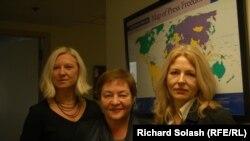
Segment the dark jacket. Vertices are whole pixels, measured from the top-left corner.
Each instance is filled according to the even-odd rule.
[[[91,121],[85,122],[87,123],[82,122],[82,124],[81,124],[76,132],[75,139],[74,137],[73,141],[114,141],[113,136],[108,125],[107,124],[105,119],[104,116],[103,117],[98,119],[94,119]],[[127,134],[124,141],[133,141],[133,125],[138,124],[140,124],[140,121],[136,117],[132,115],[130,119],[128,129]],[[87,128],[85,127],[89,127],[89,125],[93,126],[91,128]]]
[[[205,109],[204,114],[205,112],[205,118],[199,118],[198,116],[197,109],[194,108],[194,103],[190,110],[185,121],[184,120],[183,124],[191,125],[206,124],[220,125],[227,124],[236,124],[236,122],[233,118],[229,111],[221,107],[215,109],[211,109],[209,108]]]

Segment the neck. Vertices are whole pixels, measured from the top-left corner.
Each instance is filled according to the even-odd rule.
[[[72,104],[76,102],[77,98],[77,96],[73,93],[56,93],[55,98],[54,96],[55,101],[56,101],[61,104]]]
[[[175,108],[178,112],[179,110],[186,102],[187,101],[175,101],[175,105],[174,103],[175,107]]]
[[[174,123],[172,124],[178,125],[182,123],[182,120],[178,113],[176,113],[173,120],[174,120]]]
[[[117,120],[111,120],[107,121],[109,126],[110,127],[115,141],[121,141],[125,139],[127,132],[128,129],[130,116],[127,117],[123,119]]]

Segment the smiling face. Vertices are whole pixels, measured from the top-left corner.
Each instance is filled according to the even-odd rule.
[[[178,56],[175,61],[170,65],[169,70],[167,74],[167,78],[166,81],[168,89],[175,102],[182,106],[186,102],[191,99],[197,94],[198,90],[198,85],[196,77],[196,71],[194,67],[187,58],[183,56]]]
[[[55,62],[53,69],[52,76],[52,80],[54,85],[57,90],[71,88],[71,89],[75,87],[72,87],[76,84],[78,76],[78,67],[76,59],[71,55],[67,53],[66,54],[62,54],[58,56]]]
[[[101,94],[100,99],[100,103],[104,113],[107,120],[125,120],[129,118],[131,110],[132,110],[133,99],[128,85],[125,81],[117,79],[110,82],[108,82],[103,85]]]

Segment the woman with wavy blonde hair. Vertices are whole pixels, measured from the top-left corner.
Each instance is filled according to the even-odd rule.
[[[154,102],[154,106],[153,110],[154,114],[154,120],[155,124],[222,124],[236,124],[231,114],[225,109],[214,99],[216,88],[216,82],[214,76],[207,60],[204,55],[198,47],[193,47],[189,45],[180,44],[174,47],[170,52],[165,60],[161,72],[156,88],[156,98]]]
[[[31,107],[27,116],[23,127],[23,131],[21,136],[20,141],[47,141],[52,140],[63,141],[67,141],[71,140],[75,133],[74,133],[78,126],[82,121],[87,121],[91,119],[95,118],[101,115],[101,110],[98,104],[91,100],[84,97],[87,93],[90,88],[87,82],[86,68],[82,59],[76,50],[70,47],[64,47],[64,46],[56,49],[52,52],[47,61],[44,67],[41,77],[40,87],[44,97],[39,103],[32,106]]]

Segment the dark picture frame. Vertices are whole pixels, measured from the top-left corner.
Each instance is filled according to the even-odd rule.
[[[207,47],[204,50],[204,54],[208,55],[213,54],[210,56],[217,54],[221,57],[220,61],[210,58],[211,69],[212,69],[218,81],[218,94],[216,94],[216,99],[221,102],[222,105],[230,110],[235,119],[240,123],[250,122],[250,89],[249,82],[250,78],[249,74],[250,70],[249,50],[247,38],[247,29],[245,0],[214,0],[192,1],[188,0],[174,1],[168,0],[170,1],[159,1],[127,17],[123,21],[124,25],[125,43],[127,67],[134,76],[137,82],[138,90],[138,97],[135,109],[136,113],[148,115],[152,114],[151,110],[154,98],[154,90],[153,86],[155,81],[154,76],[161,65],[161,58],[164,59],[164,49],[170,49],[178,26],[188,21],[188,18],[193,18],[192,23],[201,24],[193,30],[205,30],[205,25],[209,26],[204,33],[195,38],[189,31],[185,36],[184,33],[180,36],[180,42],[191,43],[191,42],[198,43],[200,47]],[[181,31],[187,30],[188,26],[178,29]],[[218,69],[222,64],[224,68],[223,72]],[[203,40],[202,36],[207,36],[207,40]],[[215,60],[217,64],[221,65],[219,67],[215,65]],[[227,13],[230,17],[226,17]]]

